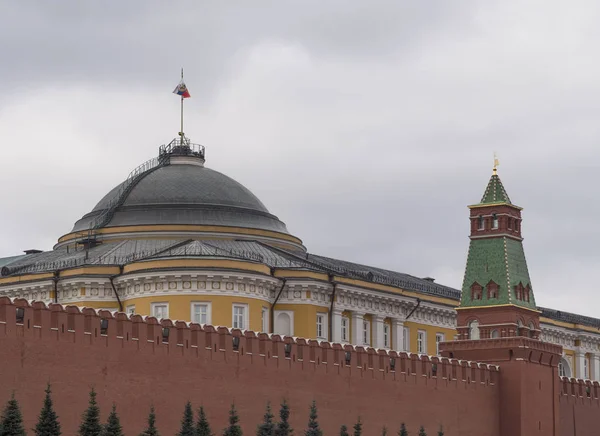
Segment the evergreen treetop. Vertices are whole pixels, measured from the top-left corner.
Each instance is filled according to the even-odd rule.
[[[103,428],[100,422],[100,413],[99,408],[96,401],[96,391],[92,388],[89,395],[89,403],[88,407],[84,413],[82,417],[82,421],[79,428],[78,435],[83,436],[101,436]]]
[[[197,423],[196,432],[197,436],[213,436],[211,429],[209,424],[203,407],[201,406],[199,410],[199,418]]]
[[[317,419],[318,417],[316,403],[314,399],[310,407],[309,420],[308,424],[308,428],[305,432],[305,436],[322,436],[323,434],[320,428]]]
[[[421,426],[419,430],[418,436],[427,436],[425,430],[423,426]]]
[[[243,434],[241,428],[238,423],[239,422],[239,418],[234,404],[232,402],[231,408],[229,414],[229,426],[223,431],[223,436],[242,436]]]
[[[48,383],[45,392],[45,397],[42,409],[39,414],[38,421],[34,430],[34,434],[37,436],[61,436],[61,428],[58,421],[58,417],[54,410],[51,395],[51,387]]]
[[[294,433],[289,423],[289,419],[290,413],[289,406],[284,398],[280,408],[279,415],[280,419],[276,427],[275,432],[275,436],[290,436]]]
[[[387,428],[384,426],[382,429],[382,436],[387,436]]]
[[[104,428],[103,436],[124,436],[120,422],[120,420],[116,412],[116,406],[117,405],[113,404],[112,409],[108,417],[107,422]]]
[[[160,434],[157,429],[155,425],[156,418],[155,411],[154,407],[152,405],[148,418],[148,424],[146,430],[145,430],[139,435],[142,436],[160,436]]]
[[[15,397],[13,391],[11,398],[7,403],[1,417],[0,424],[0,436],[27,436],[24,427],[23,428],[22,416],[18,402]]]
[[[354,426],[354,436],[362,436],[362,423],[360,417],[359,417],[356,424]]]
[[[400,429],[398,433],[399,436],[408,436],[408,431],[407,431],[405,423],[401,423],[401,425]]]
[[[444,433],[443,428],[441,425],[440,428],[438,432],[438,436],[444,436]]]
[[[340,436],[349,436],[346,425],[342,425],[340,429]]]
[[[177,436],[196,436],[196,431],[194,427],[194,417],[191,403],[188,401],[185,406],[180,430],[177,434]]]
[[[270,402],[267,402],[266,409],[262,423],[258,426],[257,431],[257,436],[273,436],[275,429],[275,424],[273,420],[274,416],[271,410]]]

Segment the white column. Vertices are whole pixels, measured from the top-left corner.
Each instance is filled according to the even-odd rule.
[[[585,371],[584,367],[585,353],[578,350],[578,351],[575,352],[575,365],[576,371],[575,377],[581,379],[585,378]]]
[[[352,312],[352,334],[351,343],[354,345],[363,345],[362,337],[363,331],[363,320],[364,314],[359,312]]]
[[[392,321],[392,350],[399,351],[404,351],[403,348],[404,325],[401,319],[394,318]]]
[[[342,309],[333,309],[331,322],[332,324],[332,336],[331,341],[337,343],[341,343],[342,339],[341,334]]]
[[[377,315],[372,315],[372,333],[373,341],[372,346],[375,348],[384,348],[384,334],[383,330],[384,324],[384,317]]]
[[[591,370],[590,378],[591,380],[600,381],[600,355],[598,354],[592,354],[591,357],[591,366],[590,370]]]

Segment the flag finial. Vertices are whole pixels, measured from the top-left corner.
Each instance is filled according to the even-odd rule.
[[[191,96],[186,86],[183,78],[184,74],[183,68],[181,68],[181,79],[179,83],[176,87],[173,93],[181,96],[181,126],[179,134],[183,142],[184,137],[183,122],[183,107],[185,98],[190,98]]]
[[[496,152],[494,152],[494,162],[493,171],[493,175],[497,175],[497,168],[499,164],[499,160],[498,160]]]

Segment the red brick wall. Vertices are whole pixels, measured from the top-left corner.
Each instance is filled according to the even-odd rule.
[[[599,400],[600,388],[598,382],[594,382],[572,379],[563,378],[561,382],[561,395],[559,396],[560,410],[560,422],[561,436],[597,436],[600,432],[600,398]]]
[[[108,319],[107,335],[101,335],[99,316],[93,311],[55,305],[48,309],[41,303],[35,303],[33,309],[23,300],[16,300],[14,305],[5,297],[0,299],[0,402],[5,403],[13,389],[21,404],[28,429],[32,427],[41,406],[46,382],[52,382],[55,403],[65,435],[75,434],[82,413],[86,407],[89,388],[95,386],[104,420],[112,402],[116,402],[126,433],[130,435],[138,434],[144,426],[150,404],[155,404],[159,429],[164,434],[174,434],[177,430],[185,402],[190,399],[195,407],[204,404],[215,433],[219,433],[225,425],[230,402],[235,400],[245,434],[252,434],[262,417],[266,401],[271,400],[276,412],[280,401],[284,396],[291,405],[293,426],[300,435],[307,423],[309,403],[315,398],[319,409],[319,419],[326,435],[337,435],[341,424],[352,426],[358,415],[362,417],[366,436],[377,436],[385,424],[393,435],[404,420],[413,434],[422,423],[432,435],[442,423],[448,436],[499,436],[499,396],[497,368],[449,359],[442,359],[349,347],[352,362],[349,366],[344,363],[344,351],[339,344],[319,344],[315,341],[285,339],[291,346],[290,358],[285,357],[284,342],[277,336],[257,335],[249,331],[239,339],[239,351],[233,351],[232,334],[240,336],[242,332],[176,323],[166,320],[160,326],[155,319],[117,314],[114,319],[108,312],[101,311],[100,316]],[[16,323],[16,305],[25,307],[22,325]],[[169,327],[168,343],[162,343],[162,327]],[[395,358],[396,370],[390,370],[390,357]],[[434,376],[433,364],[438,366]]]

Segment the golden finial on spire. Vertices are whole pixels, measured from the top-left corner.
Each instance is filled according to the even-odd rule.
[[[499,161],[497,157],[497,155],[494,151],[494,162],[493,171],[493,175],[497,175],[497,166],[499,165]]]

